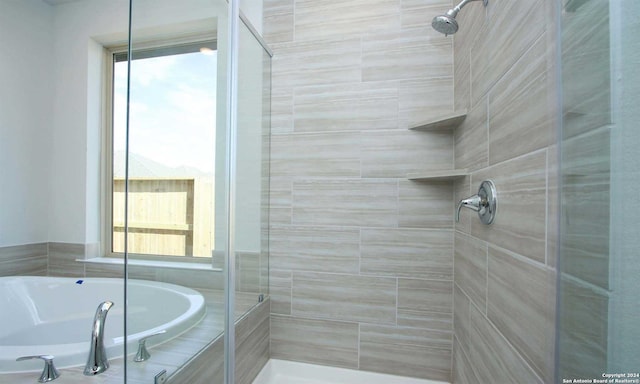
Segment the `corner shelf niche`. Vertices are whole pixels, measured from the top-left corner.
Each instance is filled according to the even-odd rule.
[[[467,115],[467,110],[460,110],[462,111],[457,111],[450,114],[444,115],[434,119],[418,125],[409,128],[410,130],[421,131],[452,131],[463,122]]]
[[[439,117],[418,125],[409,128],[410,130],[428,132],[453,132],[465,119],[467,115],[467,110],[460,110]],[[453,170],[432,171],[428,171],[417,173],[411,173],[407,175],[407,179],[415,181],[430,181],[434,182],[445,181],[452,181],[459,178],[465,177],[469,174],[467,169],[451,169]]]
[[[407,179],[415,181],[452,181],[459,178],[465,177],[469,174],[467,169],[458,169],[456,170],[434,171],[429,172],[417,173],[411,173],[407,175]]]

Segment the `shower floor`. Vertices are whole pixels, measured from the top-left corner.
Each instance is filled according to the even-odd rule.
[[[447,384],[443,382],[412,378],[383,374],[340,368],[331,367],[287,361],[271,359],[265,366],[253,382],[252,384],[360,384],[364,383],[371,384]]]

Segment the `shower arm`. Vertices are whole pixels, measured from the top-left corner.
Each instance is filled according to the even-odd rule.
[[[457,16],[457,15],[464,6],[471,2],[476,1],[481,1],[479,0],[462,0],[460,3],[446,13],[449,15],[453,17]],[[488,0],[482,0],[484,5],[487,6],[488,2]]]

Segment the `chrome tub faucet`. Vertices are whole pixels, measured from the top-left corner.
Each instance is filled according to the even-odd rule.
[[[95,314],[93,324],[90,350],[87,362],[84,371],[84,375],[91,376],[97,375],[106,371],[109,367],[108,359],[104,345],[104,327],[107,314],[109,310],[114,304],[112,301],[103,301],[98,307]]]

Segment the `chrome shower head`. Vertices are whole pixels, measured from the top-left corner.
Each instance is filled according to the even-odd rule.
[[[457,6],[447,11],[445,14],[434,17],[432,21],[432,27],[437,31],[441,33],[445,34],[445,36],[456,33],[459,28],[456,18],[457,15],[464,6],[468,3],[472,1],[480,1],[478,0],[462,0]],[[487,6],[489,0],[482,0],[484,5]]]
[[[432,23],[432,27],[437,31],[445,35],[445,36],[454,34],[458,31],[459,27],[454,15],[451,15],[453,9],[444,14],[434,17]]]

